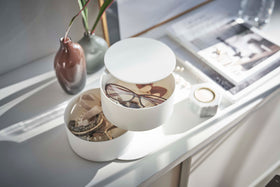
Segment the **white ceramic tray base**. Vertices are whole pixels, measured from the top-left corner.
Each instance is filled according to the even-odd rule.
[[[131,142],[127,148],[127,151],[117,159],[121,160],[133,160],[142,158],[154,151],[160,147],[160,144],[164,144],[164,142],[166,139],[165,135],[163,133],[162,128],[161,126],[154,129],[148,131],[138,132],[133,132],[134,136]]]

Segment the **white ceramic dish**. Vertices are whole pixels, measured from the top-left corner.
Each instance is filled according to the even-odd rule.
[[[77,101],[78,100],[80,95],[78,95],[72,100],[70,102],[67,106],[65,110],[64,117],[65,126],[69,143],[75,153],[79,155],[81,157],[88,160],[101,162],[102,161],[108,161],[113,160],[117,158],[124,153],[131,140],[133,137],[133,133],[128,131],[126,132],[122,135],[114,139],[106,141],[96,142],[92,142],[84,140],[76,136],[68,129],[67,125],[69,121],[71,111],[74,105]],[[83,94],[89,92],[91,92],[100,93],[99,88],[97,88],[81,93]]]
[[[104,59],[105,66],[112,75],[119,80],[130,83],[139,84],[146,84],[156,82],[161,80],[167,77],[172,73],[175,68],[176,62],[176,57],[172,50],[165,44],[157,40],[149,38],[136,37],[122,40],[112,45],[106,52]]]

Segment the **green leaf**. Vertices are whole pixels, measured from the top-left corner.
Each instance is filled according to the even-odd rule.
[[[101,17],[105,11],[111,4],[113,1],[114,0],[104,0],[104,2],[102,6],[100,7],[98,15],[94,24],[91,30],[91,34],[93,34],[97,25],[97,24],[99,21]]]
[[[88,28],[88,9],[87,7],[81,12],[83,20],[83,25],[87,33],[89,29]],[[86,4],[86,1],[84,0],[78,0],[78,3],[81,10]]]

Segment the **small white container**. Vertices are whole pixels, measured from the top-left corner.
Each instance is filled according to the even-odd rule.
[[[156,40],[147,38],[130,38],[118,42],[111,46],[106,52],[104,61],[107,71],[101,76],[101,101],[104,114],[109,121],[120,128],[132,131],[143,131],[155,128],[163,124],[171,115],[173,111],[173,107],[175,86],[175,80],[172,71],[174,70],[176,62],[176,57],[170,48],[164,44]],[[125,107],[114,101],[107,96],[105,92],[105,86],[107,82],[118,80],[128,83],[137,84],[146,84],[158,82],[165,86],[170,93],[170,95],[167,100],[160,104],[152,107],[138,108],[137,109]]]
[[[120,136],[111,140],[97,142],[93,142],[85,140],[82,139],[76,136],[68,129],[68,125],[70,118],[71,111],[73,107],[79,98],[80,95],[79,95],[73,99],[67,106],[65,110],[64,117],[65,126],[69,143],[75,153],[79,155],[81,157],[88,160],[101,162],[102,161],[108,161],[116,159],[124,153],[126,149],[133,137],[133,133],[128,131],[123,134]],[[86,92],[92,92],[93,91],[99,93],[99,89],[93,89]]]
[[[188,98],[192,111],[202,117],[207,117],[214,116],[217,112],[221,98],[221,96],[217,89],[210,83],[201,83],[203,84],[198,84],[193,86],[191,89],[189,99]]]

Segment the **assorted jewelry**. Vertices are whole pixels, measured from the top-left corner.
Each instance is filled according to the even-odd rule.
[[[113,139],[121,135],[127,131],[122,129],[115,126],[108,121],[105,117],[102,111],[100,100],[100,96],[96,94],[83,94],[79,99],[75,106],[73,107],[71,116],[68,126],[69,130],[75,135],[85,140],[90,141],[105,141]]]

